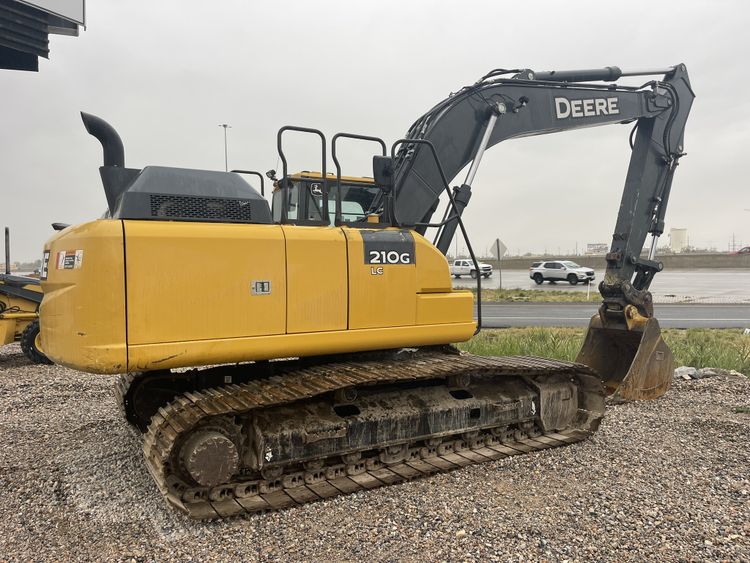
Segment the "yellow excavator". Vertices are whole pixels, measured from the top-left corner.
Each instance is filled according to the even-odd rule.
[[[260,173],[260,193],[236,173],[161,167],[126,168],[122,141],[111,126],[96,116],[81,114],[87,130],[103,144],[104,162],[100,172],[108,204],[107,217],[61,230],[45,245],[42,277],[41,334],[45,352],[54,362],[87,372],[120,374],[118,396],[124,416],[144,433],[145,464],[168,502],[194,518],[215,518],[290,506],[486,461],[579,441],[597,430],[607,394],[623,399],[651,399],[667,391],[672,377],[672,355],[662,339],[648,287],[662,266],[655,256],[675,168],[683,152],[683,133],[693,96],[684,64],[661,69],[625,72],[616,67],[575,71],[494,70],[435,105],[390,147],[376,137],[339,133],[330,142],[336,175],[327,173],[328,142],[318,129],[282,126],[276,140],[283,169],[268,206]],[[576,363],[529,357],[479,357],[459,352],[450,344],[469,340],[481,327],[481,279],[477,279],[477,303],[470,292],[453,290],[445,255],[458,229],[477,264],[462,218],[484,150],[506,139],[616,123],[632,123],[630,162],[601,290],[602,304],[591,324]],[[320,138],[320,172],[290,174],[282,144],[287,135],[304,133]],[[336,150],[342,141],[374,143],[373,178],[344,177]],[[638,88],[615,84],[621,76],[652,76]],[[465,182],[451,189],[448,181],[468,166]],[[432,219],[442,198],[447,208],[441,220]],[[653,237],[647,257],[640,255],[648,234]],[[437,229],[433,242],[425,238],[429,228]]]
[[[42,299],[42,291],[39,279],[28,276],[12,275],[10,268],[10,238],[9,229],[5,227],[5,272],[0,275],[0,346],[19,341],[23,353],[31,362],[39,364],[52,364],[41,349],[38,315],[38,309]]]

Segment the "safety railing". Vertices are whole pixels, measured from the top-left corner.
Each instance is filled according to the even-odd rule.
[[[392,144],[391,151],[391,159],[395,161],[396,147],[403,144],[420,144],[428,147],[433,157],[441,178],[444,190],[448,197],[449,203],[454,215],[437,223],[427,223],[419,222],[409,226],[413,227],[440,228],[450,221],[457,220],[474,267],[477,273],[477,327],[475,334],[480,332],[482,325],[481,302],[481,271],[461,216],[456,207],[456,203],[433,143],[425,139],[399,139]],[[390,214],[393,219],[394,225],[401,226],[396,213],[395,199],[398,193],[393,193],[389,199],[390,205]],[[393,186],[391,191],[396,192],[397,186]]]

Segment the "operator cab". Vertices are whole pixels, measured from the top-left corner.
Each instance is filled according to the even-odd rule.
[[[325,222],[326,218],[323,212],[326,206],[324,193],[328,191],[327,206],[327,220],[330,225],[335,225],[336,203],[339,193],[341,194],[341,209],[340,224],[364,223],[371,212],[373,203],[381,189],[377,186],[372,178],[341,176],[340,188],[335,175],[327,173],[326,180],[328,190],[324,190],[322,173],[304,171],[290,176],[287,183],[287,222]],[[274,222],[280,223],[282,218],[282,195],[285,190],[280,187],[278,180],[274,185],[272,201],[272,216]]]
[[[392,158],[386,156],[387,150],[384,140],[378,138],[347,133],[337,133],[331,140],[331,155],[336,167],[336,174],[327,173],[327,144],[325,135],[320,130],[286,125],[280,129],[277,136],[277,147],[282,166],[281,179],[276,179],[274,170],[266,173],[274,182],[272,201],[272,219],[274,223],[319,226],[346,226],[373,228],[393,226],[392,218],[392,183],[390,174]],[[291,132],[311,134],[319,138],[321,149],[321,172],[305,171],[289,175],[286,157],[281,143],[284,132]],[[373,157],[374,178],[343,176],[337,154],[337,141],[343,139],[357,140],[378,143],[382,153]]]

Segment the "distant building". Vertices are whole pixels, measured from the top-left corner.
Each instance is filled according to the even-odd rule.
[[[588,243],[586,250],[586,255],[602,255],[606,254],[609,250],[609,245],[606,243]]]
[[[85,0],[0,0],[0,69],[38,71],[38,57],[49,58],[49,34],[79,36],[79,26],[85,26]]]
[[[688,230],[685,228],[671,228],[669,236],[670,238],[670,248],[673,252],[678,253],[685,251],[689,246]]]

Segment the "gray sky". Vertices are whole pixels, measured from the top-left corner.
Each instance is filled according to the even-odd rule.
[[[223,170],[223,138],[218,123],[229,122],[229,167],[265,170],[277,167],[276,132],[281,125],[293,124],[321,128],[329,137],[340,131],[377,135],[389,143],[403,135],[410,124],[435,103],[494,68],[569,69],[616,65],[626,70],[686,63],[697,98],[686,128],[685,156],[675,176],[666,227],[686,227],[692,244],[725,250],[733,234],[747,246],[750,238],[750,194],[746,163],[750,157],[750,112],[746,58],[750,50],[750,5],[747,1],[592,2],[457,2],[372,0],[299,2],[88,0],[86,29],[79,38],[51,37],[51,61],[40,61],[40,73],[1,71],[0,140],[0,224],[12,227],[14,261],[39,258],[52,221],[75,223],[99,217],[107,205],[97,172],[102,160],[100,144],[86,134],[78,115],[79,109],[101,116],[115,126],[125,143],[126,165],[136,167],[152,164]],[[509,141],[488,150],[474,185],[474,196],[465,216],[475,246],[484,251],[498,235],[512,251],[565,252],[589,242],[610,242],[629,158],[627,139],[630,127],[622,125]],[[369,148],[351,145],[341,151],[345,175],[372,175]],[[290,143],[290,169],[320,169],[318,152],[312,140]]]

